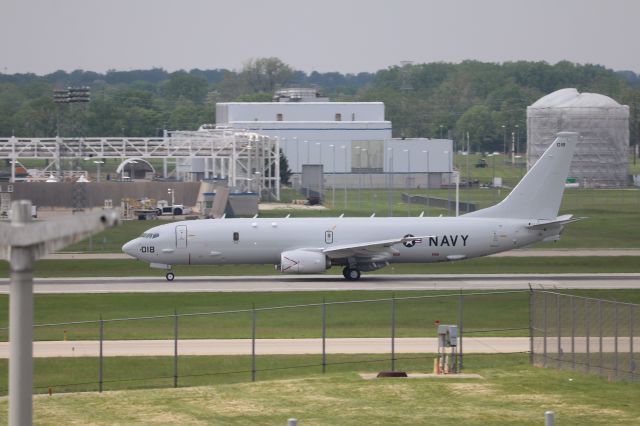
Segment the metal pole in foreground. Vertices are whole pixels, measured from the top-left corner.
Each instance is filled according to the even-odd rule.
[[[554,426],[554,412],[552,411],[546,411],[545,414],[545,426]]]
[[[33,272],[34,254],[29,247],[12,247],[10,254],[11,272],[10,297],[10,330],[9,334],[10,348],[9,375],[9,425],[32,425],[32,417],[33,347]],[[27,225],[31,220],[31,202],[18,201],[13,203],[12,210],[12,227]]]
[[[9,310],[10,329],[9,388],[9,426],[32,425],[33,341],[33,269],[35,260],[49,253],[115,224],[117,220],[116,212],[108,211],[80,214],[43,222],[31,223],[31,201],[19,200],[12,203],[12,220],[10,224],[0,222],[0,257],[10,262],[11,280]]]

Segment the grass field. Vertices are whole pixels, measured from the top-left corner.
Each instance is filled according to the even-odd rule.
[[[416,380],[396,379],[362,380],[354,371],[379,371],[388,367],[388,362],[348,365],[350,372],[340,372],[342,368],[330,366],[327,375],[317,374],[318,369],[275,370],[272,375],[258,372],[258,383],[247,383],[247,358],[235,357],[231,361],[207,357],[182,366],[187,374],[203,368],[213,372],[221,365],[242,370],[243,377],[213,375],[208,378],[200,377],[182,385],[214,384],[190,388],[125,391],[113,391],[102,393],[82,393],[36,397],[34,403],[34,419],[36,424],[48,425],[121,424],[208,424],[241,425],[248,424],[283,425],[290,417],[296,417],[301,425],[319,425],[458,424],[471,425],[514,424],[533,425],[542,424],[545,410],[554,410],[557,424],[577,425],[606,424],[636,424],[640,419],[640,388],[637,384],[607,383],[600,379],[571,372],[535,368],[527,365],[527,355],[475,356],[466,358],[466,371],[481,374],[483,379]],[[143,369],[152,364],[162,367],[165,376],[171,374],[170,360],[140,360],[136,366]],[[411,371],[428,371],[429,360],[423,359],[405,363],[401,368]],[[307,357],[288,359],[288,364],[304,365],[318,361]],[[51,359],[51,379],[61,376],[62,369]],[[7,399],[0,400],[0,418],[6,418]],[[279,361],[264,359],[265,364],[277,368]],[[113,365],[108,372],[117,376],[119,368]],[[69,380],[73,370],[64,370],[67,374],[60,380]],[[338,361],[349,362],[349,358],[338,357]],[[166,378],[164,385],[171,385],[171,378]],[[47,382],[40,381],[37,385],[45,387]],[[96,386],[86,386],[86,390],[94,390]],[[357,360],[367,361],[364,355]]]
[[[35,340],[61,340],[66,336],[70,340],[97,340],[99,335],[99,321],[101,314],[104,320],[133,317],[161,317],[142,320],[107,322],[104,329],[104,339],[173,339],[173,313],[189,314],[244,310],[240,312],[221,315],[204,315],[181,317],[179,321],[179,335],[181,339],[200,338],[251,338],[251,307],[262,308],[336,302],[358,300],[372,300],[366,303],[344,304],[328,304],[326,312],[327,337],[389,337],[391,325],[391,297],[426,297],[396,301],[396,336],[401,337],[435,336],[434,322],[458,323],[458,292],[390,292],[346,291],[339,292],[193,293],[117,294],[81,294],[59,295],[36,294],[35,299],[35,324],[49,324],[88,321],[93,323],[42,327],[35,328]],[[464,293],[464,321],[465,333],[483,332],[482,336],[528,336],[529,293],[525,291],[498,293],[492,292]],[[320,338],[322,328],[322,306],[313,306],[261,311],[256,314],[257,338]],[[595,290],[591,291],[572,291],[571,294],[635,303],[640,303],[640,292],[633,290]],[[7,340],[7,317],[0,320],[0,340]],[[7,295],[0,296],[0,313],[7,310]],[[506,328],[515,330],[499,331]]]

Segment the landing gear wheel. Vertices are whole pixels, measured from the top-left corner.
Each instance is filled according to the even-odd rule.
[[[175,277],[174,273],[172,272],[168,272],[166,275],[166,279],[169,281],[173,281]]]
[[[343,276],[348,280],[356,280],[360,279],[361,275],[360,271],[358,269],[354,269],[347,267],[346,266],[343,270]]]

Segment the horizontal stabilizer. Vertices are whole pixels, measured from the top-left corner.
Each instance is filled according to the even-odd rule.
[[[533,224],[528,226],[529,229],[541,229],[546,228],[550,226],[557,225],[562,225],[578,221],[586,218],[583,217],[574,217],[570,214],[557,217],[555,220],[543,221]]]

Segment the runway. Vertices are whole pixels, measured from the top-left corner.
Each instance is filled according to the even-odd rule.
[[[161,272],[155,277],[61,278],[35,278],[34,291],[41,294],[106,293],[136,293],[215,292],[275,292],[308,291],[352,291],[357,290],[372,291],[491,290],[523,290],[531,288],[545,289],[640,289],[640,273],[602,274],[509,274],[453,275],[447,274],[415,275],[405,274],[365,275],[358,281],[348,281],[337,275],[328,275],[286,276],[282,275],[254,276],[178,277],[172,282],[167,282]],[[9,285],[8,279],[0,279],[0,294],[7,294]]]
[[[196,339],[178,340],[178,354],[198,356],[228,355],[252,355],[252,339],[218,339],[214,340]],[[119,356],[174,356],[174,340],[128,340],[110,341],[103,342],[103,355],[108,357]],[[99,357],[99,341],[35,341],[34,346],[34,357]],[[256,339],[256,355],[301,355],[322,353],[322,339]],[[326,340],[326,354],[391,354],[391,338],[332,338]],[[463,345],[464,353],[517,353],[529,351],[529,337],[515,337],[509,338],[495,337],[469,338],[465,337]],[[395,353],[435,353],[438,349],[437,338],[395,338]],[[9,344],[3,341],[0,345],[0,358],[8,358]]]

